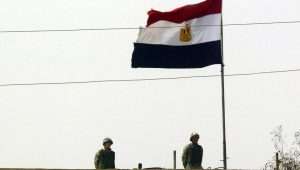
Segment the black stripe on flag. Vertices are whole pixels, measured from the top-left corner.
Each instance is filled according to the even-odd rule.
[[[180,68],[200,68],[216,64],[222,64],[221,49],[221,41],[215,41],[193,45],[183,46],[174,46],[162,45],[148,44],[134,43],[134,49],[132,57],[132,67],[135,68],[175,68],[173,69]]]

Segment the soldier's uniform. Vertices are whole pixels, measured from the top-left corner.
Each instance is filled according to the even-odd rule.
[[[184,149],[182,157],[182,162],[185,169],[202,169],[202,163],[203,153],[203,149],[201,145],[197,144],[190,143],[192,144],[187,145]]]
[[[96,153],[94,162],[96,170],[97,169],[115,169],[115,152],[110,149],[108,150],[100,149],[102,150],[100,150]]]

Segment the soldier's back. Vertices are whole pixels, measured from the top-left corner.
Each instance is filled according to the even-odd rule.
[[[97,170],[98,169],[114,169],[115,167],[115,152],[111,150],[107,150],[101,149],[101,151],[100,149],[96,155],[95,162]]]
[[[190,144],[185,147],[186,152],[186,169],[202,169],[202,163],[203,149],[201,145],[195,144]]]

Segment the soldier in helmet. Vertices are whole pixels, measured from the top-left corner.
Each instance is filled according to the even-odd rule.
[[[112,139],[108,138],[105,138],[103,141],[103,149],[101,149],[96,153],[94,161],[95,167],[97,169],[115,169],[115,153],[116,152],[112,151],[111,147],[113,143]]]
[[[202,146],[198,144],[199,139],[200,137],[198,133],[192,133],[190,137],[190,139],[191,143],[187,145],[184,149],[182,157],[182,162],[185,169],[203,169],[202,166],[203,150]]]

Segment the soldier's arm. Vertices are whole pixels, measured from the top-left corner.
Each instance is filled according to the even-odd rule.
[[[97,152],[94,159],[94,164],[96,169],[100,169],[99,165],[99,161],[100,161],[102,155],[102,151],[101,150]]]
[[[113,169],[115,169],[115,152],[113,152]]]
[[[97,152],[94,158],[94,164],[96,169],[98,169],[99,156],[99,152]]]
[[[203,154],[203,147],[201,145],[201,148],[200,153],[201,151],[200,156],[200,162],[202,166]]]
[[[188,147],[186,146],[183,151],[182,158],[182,162],[185,169],[187,165],[188,153]]]

